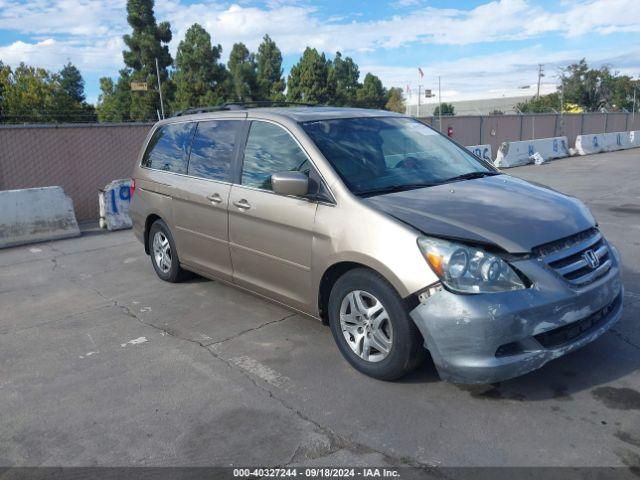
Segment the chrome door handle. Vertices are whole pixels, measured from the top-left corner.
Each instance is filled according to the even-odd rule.
[[[222,201],[222,199],[220,195],[216,193],[213,194],[208,196],[207,195],[207,199],[213,203],[221,203]]]
[[[241,199],[241,200],[233,202],[233,205],[242,210],[247,210],[251,208],[251,206],[247,200],[245,199]]]

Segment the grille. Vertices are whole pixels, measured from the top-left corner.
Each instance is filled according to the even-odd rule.
[[[614,301],[605,307],[583,319],[549,331],[539,334],[534,337],[544,348],[554,348],[569,342],[601,325],[608,315],[616,306],[620,299],[618,296]]]
[[[612,264],[610,250],[601,233],[596,229],[591,229],[577,235],[538,248],[537,253],[541,256],[545,263],[571,284],[579,286],[585,285],[594,281],[608,272]]]

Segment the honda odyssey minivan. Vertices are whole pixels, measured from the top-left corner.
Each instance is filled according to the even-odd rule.
[[[189,271],[243,288],[327,323],[342,355],[356,369],[377,379],[396,380],[418,366],[429,352],[441,378],[459,383],[490,383],[521,375],[596,339],[621,317],[623,289],[619,278],[619,253],[603,236],[589,210],[579,200],[507,175],[418,120],[386,111],[324,107],[249,108],[242,105],[229,105],[214,109],[195,110],[159,122],[151,129],[135,168],[131,213],[135,230],[161,280],[177,283]]]

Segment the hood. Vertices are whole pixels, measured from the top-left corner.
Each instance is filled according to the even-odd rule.
[[[499,175],[377,196],[363,199],[365,203],[398,219],[429,235],[495,245],[510,253],[528,252],[534,247],[566,237],[595,226],[595,221],[589,210],[578,200],[547,188],[505,175]]]

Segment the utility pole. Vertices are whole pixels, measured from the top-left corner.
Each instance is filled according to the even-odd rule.
[[[442,119],[441,121],[442,115],[442,111],[441,90],[441,78],[442,77],[438,76],[438,91],[439,101],[438,99],[439,105],[439,110],[438,114],[439,118],[439,131],[442,132]]]
[[[163,102],[163,98],[162,94],[160,76],[158,60],[159,59],[155,58],[155,63],[157,76],[158,88],[160,98],[160,102],[162,118],[163,119],[165,118],[165,114]]]
[[[416,115],[419,119],[420,115],[421,97],[421,86],[422,85],[418,84],[418,96],[417,111],[417,115]]]
[[[632,128],[635,128],[635,121],[636,101],[636,90],[637,88],[634,84],[633,93],[633,97],[632,116]]]
[[[536,99],[538,99],[540,95],[541,78],[544,76],[543,69],[544,64],[538,64],[538,73],[537,90]]]
[[[560,98],[560,136],[564,135],[564,118],[563,114],[564,110],[564,83],[563,81],[561,85]]]

